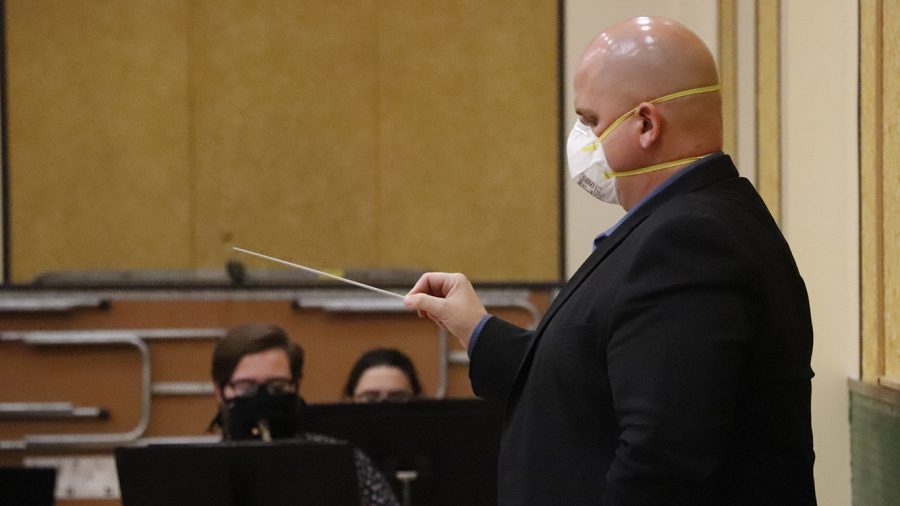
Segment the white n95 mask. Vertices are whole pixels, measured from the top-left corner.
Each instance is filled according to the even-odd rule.
[[[618,126],[637,110],[636,106],[611,123],[598,137],[589,126],[577,120],[570,133],[567,143],[567,154],[570,177],[578,185],[599,200],[613,204],[619,203],[615,180],[617,178],[652,172],[690,163],[699,159],[706,155],[685,158],[631,170],[616,172],[610,167],[601,142]],[[719,91],[720,85],[713,85],[685,90],[666,95],[650,101],[650,103],[656,104],[692,95]]]
[[[618,204],[618,197],[614,177],[605,177],[604,173],[613,172],[608,162],[600,140],[593,132],[590,127],[577,119],[571,131],[567,143],[567,154],[570,177],[580,187],[599,200],[612,204]]]

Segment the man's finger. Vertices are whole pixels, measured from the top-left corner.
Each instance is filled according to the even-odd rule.
[[[425,273],[419,278],[413,287],[408,293],[407,295],[410,295],[418,293],[429,293],[429,283],[428,278],[430,273]]]
[[[434,273],[430,272],[422,275],[408,294],[413,294],[422,293],[430,295],[434,295],[443,296],[443,283],[442,279],[443,277],[442,273]]]

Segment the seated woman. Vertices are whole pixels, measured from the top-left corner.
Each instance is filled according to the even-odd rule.
[[[421,386],[414,366],[409,358],[399,350],[386,348],[377,348],[367,352],[360,357],[352,368],[343,392],[343,397],[356,403],[377,402],[406,402],[421,396]]]

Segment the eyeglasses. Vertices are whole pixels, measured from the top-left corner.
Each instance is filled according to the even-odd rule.
[[[259,383],[253,380],[240,380],[227,383],[226,386],[231,388],[235,397],[249,397],[255,395],[261,388],[271,395],[297,393],[297,381],[280,378],[275,378],[262,383]]]
[[[407,402],[412,400],[414,396],[411,392],[401,390],[389,391],[385,392],[371,390],[373,391],[364,391],[354,395],[353,398],[354,402],[361,403],[390,402]]]

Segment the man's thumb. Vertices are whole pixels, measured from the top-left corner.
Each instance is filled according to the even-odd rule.
[[[439,313],[443,303],[443,299],[420,293],[404,296],[404,302],[406,307],[419,311],[423,311],[435,317],[439,317]]]

